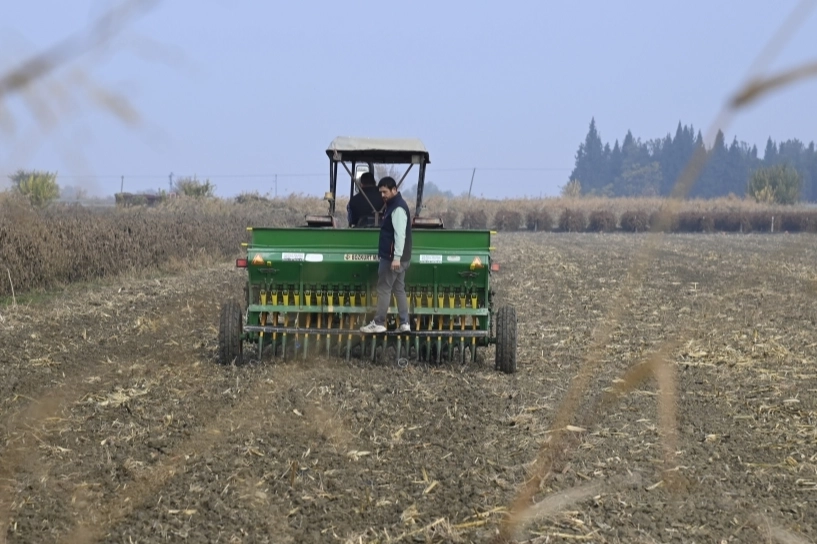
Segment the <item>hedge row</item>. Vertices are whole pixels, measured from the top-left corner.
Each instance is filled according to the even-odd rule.
[[[152,268],[194,266],[206,260],[225,260],[240,253],[240,243],[247,239],[246,227],[253,225],[285,226],[303,222],[303,214],[278,206],[191,202],[153,208],[109,209],[92,209],[75,206],[53,206],[43,210],[36,210],[10,200],[0,200],[0,297],[11,296],[11,284],[18,293]]]
[[[524,229],[538,231],[585,232],[609,232],[619,230],[629,232],[643,232],[651,230],[666,232],[805,232],[817,233],[817,210],[784,212],[764,211],[685,211],[669,214],[654,211],[650,213],[642,210],[625,211],[618,216],[610,210],[596,210],[589,212],[574,208],[564,208],[556,218],[548,210],[542,209],[528,212],[525,218]],[[513,231],[523,229],[522,214],[514,210],[499,209],[491,221],[483,209],[466,210],[460,216],[456,211],[448,210],[443,214],[444,227],[470,229],[491,228],[504,231]]]

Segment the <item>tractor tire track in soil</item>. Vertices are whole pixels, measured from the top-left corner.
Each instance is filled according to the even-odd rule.
[[[270,359],[237,367],[215,365],[218,309],[224,297],[241,294],[243,273],[223,266],[149,279],[117,279],[97,285],[75,286],[24,307],[0,309],[0,496],[1,542],[398,542],[485,542],[494,537],[505,510],[524,481],[566,389],[578,373],[594,331],[610,313],[609,305],[646,240],[642,235],[502,233],[496,243],[502,270],[495,278],[500,304],[514,304],[519,315],[519,372],[511,377],[494,371],[492,349],[476,365],[394,366],[324,358],[283,362]],[[817,476],[815,295],[817,250],[812,235],[770,236],[679,235],[664,237],[620,315],[588,396],[576,417],[576,446],[542,488],[538,501],[563,492],[565,511],[530,521],[518,538],[533,542],[758,542],[794,533],[807,540],[815,539]],[[593,414],[594,403],[627,369],[658,351],[669,341],[677,344],[665,357],[675,365],[678,420],[676,471],[687,485],[676,493],[664,481],[665,460],[654,379]]]

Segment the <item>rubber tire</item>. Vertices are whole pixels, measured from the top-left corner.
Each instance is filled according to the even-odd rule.
[[[512,374],[516,372],[517,368],[517,317],[515,308],[511,306],[505,306],[498,309],[496,316],[496,331],[497,339],[495,357],[495,368],[507,374]]]
[[[243,342],[242,338],[243,328],[243,318],[240,304],[234,300],[229,300],[222,304],[219,321],[218,348],[218,363],[223,365],[236,364],[241,364],[243,356]]]

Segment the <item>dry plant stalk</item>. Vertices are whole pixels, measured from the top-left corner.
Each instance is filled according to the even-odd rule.
[[[158,0],[129,0],[112,9],[99,18],[88,30],[69,37],[25,61],[17,68],[12,70],[0,77],[0,100],[11,94],[21,92],[34,83],[86,53],[102,46],[126,23],[140,11],[147,11],[157,4]]]
[[[12,299],[13,303],[13,307],[15,308],[17,307],[16,298],[14,290],[14,286],[12,280],[10,271],[7,267],[7,273],[9,281]]]

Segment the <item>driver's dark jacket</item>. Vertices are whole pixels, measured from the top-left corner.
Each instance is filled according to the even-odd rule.
[[[347,217],[349,226],[357,226],[361,220],[370,217],[374,217],[375,212],[372,208],[373,204],[378,212],[383,208],[384,202],[377,186],[371,187],[363,187],[362,191],[352,197],[347,206]],[[364,197],[364,193],[368,197],[369,201]]]

